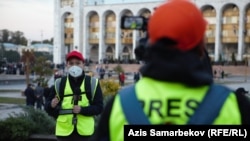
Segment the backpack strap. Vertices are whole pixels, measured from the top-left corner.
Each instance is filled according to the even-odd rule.
[[[197,109],[194,114],[190,119],[187,124],[198,124],[196,125],[203,124],[212,124],[214,120],[218,115],[222,106],[230,93],[233,91],[228,88],[220,85],[214,84],[213,83],[210,87],[203,100]],[[122,89],[119,91],[120,99],[123,111],[127,120],[129,124],[134,124],[145,125],[150,124],[148,117],[145,114],[138,100],[137,99],[135,92],[135,87],[136,86],[132,85]]]
[[[61,78],[59,78],[55,80],[55,85],[54,85],[56,93],[57,96],[60,101],[59,97],[60,98],[59,94],[59,90],[61,81]]]
[[[97,80],[94,78],[87,75],[85,77],[85,87],[86,95],[88,99],[90,102],[90,104],[93,100],[95,93],[95,89],[97,84]],[[64,96],[64,88],[66,84],[66,79],[67,77],[66,76],[56,79],[55,84],[55,88],[57,96],[60,101],[62,101]]]
[[[90,86],[91,88],[91,82],[90,84],[91,79],[90,76],[85,75],[84,82],[85,80],[84,84],[86,95],[89,101],[91,100],[92,96]]]
[[[206,124],[208,125],[213,123],[217,116],[218,116],[221,109],[224,103],[228,96],[228,95],[233,91],[228,88],[217,84],[212,84],[209,89],[202,102],[196,110],[192,117],[190,117],[189,122],[186,124],[195,124],[197,125],[204,124],[202,125]]]
[[[97,80],[94,78],[90,76],[86,75],[85,76],[85,87],[86,95],[88,99],[90,102],[91,104],[94,98],[96,85],[97,85]]]
[[[64,88],[66,84],[66,78],[68,77],[64,76],[63,77],[56,79],[55,83],[55,87],[57,98],[58,96],[59,101],[62,101],[63,99],[64,92]]]
[[[143,111],[142,107],[136,96],[135,91],[135,85],[131,85],[124,88],[119,91],[120,99],[123,111],[128,122],[130,124],[137,125],[135,124],[141,125],[145,125],[150,124],[150,122],[148,118]]]
[[[91,78],[91,89],[92,99],[91,100],[93,101],[95,94],[96,88],[98,81],[96,78],[92,77]]]

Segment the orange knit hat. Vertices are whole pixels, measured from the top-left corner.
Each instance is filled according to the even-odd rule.
[[[173,40],[177,42],[177,48],[183,51],[191,50],[193,48],[203,39],[205,32],[207,23],[203,17],[202,13],[198,7],[193,3],[188,0],[168,0],[170,1],[166,2],[158,7],[156,9],[152,16],[150,17],[148,25],[149,41],[150,45],[154,43],[161,38],[165,37]]]

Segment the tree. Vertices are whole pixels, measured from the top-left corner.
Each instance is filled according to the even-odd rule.
[[[42,43],[40,41],[32,41],[31,44],[35,44]]]
[[[51,38],[50,42],[53,46],[54,40],[54,38]]]
[[[42,43],[47,44],[53,44],[53,38],[49,39],[51,40],[47,39],[43,40]],[[40,44],[42,42],[40,41],[32,41],[31,44]]]
[[[40,56],[44,57],[47,61],[48,60],[52,61],[53,60],[53,56],[47,52],[38,51],[40,52],[35,51],[34,54],[36,57],[42,57]]]
[[[31,65],[35,59],[34,52],[33,50],[24,50],[23,48],[22,53],[21,60],[24,64],[25,70],[26,82],[27,86],[30,82],[29,76],[30,76],[31,69]]]
[[[9,36],[10,38],[9,31],[6,29],[2,30],[3,33],[2,38],[2,42],[9,42]]]
[[[5,52],[5,48],[1,42],[0,45],[0,59],[1,61],[4,57]]]
[[[27,41],[24,37],[24,33],[20,31],[15,31],[13,34],[12,39],[12,43],[19,45],[27,45]]]
[[[28,43],[27,39],[25,37],[21,37],[20,43],[21,45],[25,45],[25,47]]]
[[[48,40],[43,40],[43,43],[48,44],[50,44],[50,41]]]
[[[36,74],[39,77],[35,80],[38,82],[41,82],[42,86],[46,86],[44,85],[48,83],[48,81],[53,73],[53,71],[51,67],[49,66],[51,65],[49,60],[48,62],[47,59],[45,57],[41,56],[37,58],[36,57],[35,63],[33,69]]]
[[[11,43],[19,45],[27,45],[27,40],[24,36],[24,33],[20,31],[15,31],[13,32],[6,29],[2,30],[1,30],[3,34],[1,35],[0,40],[3,43]]]
[[[118,65],[114,67],[113,69],[118,75],[120,72],[124,72],[124,70],[120,64],[116,64]]]

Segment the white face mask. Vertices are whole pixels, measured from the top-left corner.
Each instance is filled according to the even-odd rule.
[[[72,66],[68,69],[68,73],[73,77],[77,77],[81,76],[82,72],[83,71],[81,67],[77,66]]]

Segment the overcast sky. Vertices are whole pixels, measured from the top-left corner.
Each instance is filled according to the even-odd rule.
[[[42,39],[49,39],[53,37],[53,31],[54,33],[53,26],[53,20],[54,0],[0,0],[0,20],[1,18],[0,26],[0,30],[5,29],[7,29],[11,31],[19,31],[23,32],[25,37],[29,40],[34,40],[39,41]]]
[[[54,0],[0,0],[0,30],[7,29],[11,31],[19,31],[23,32],[25,37],[29,40],[33,41],[34,40],[39,41],[43,39],[50,39],[53,37],[54,31],[53,27],[54,23],[53,19],[54,15],[53,16],[54,6]],[[116,3],[131,2],[138,1],[144,2],[149,1],[160,1],[158,0],[105,0],[106,5],[107,4]]]

